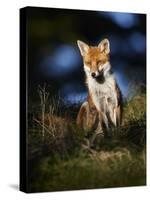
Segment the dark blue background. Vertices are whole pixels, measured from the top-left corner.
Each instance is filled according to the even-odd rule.
[[[128,92],[130,83],[133,82],[145,84],[146,80],[146,15],[142,14],[123,13],[113,12],[88,11],[47,8],[28,8],[27,13],[28,48],[28,66],[29,88],[29,95],[34,97],[38,84],[48,83],[52,88],[50,92],[51,96],[57,93],[63,98],[65,102],[74,103],[78,103],[84,100],[87,95],[87,90],[85,86],[84,79],[85,79],[82,60],[76,41],[79,39],[91,45],[97,45],[103,38],[107,38],[110,40],[111,54],[111,64],[119,85],[124,96],[126,96]]]

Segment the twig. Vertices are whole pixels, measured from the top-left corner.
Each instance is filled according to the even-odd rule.
[[[47,99],[48,101],[49,94],[50,93],[46,92],[46,84],[44,83],[43,89],[39,84],[38,88],[38,92],[40,97],[41,104],[41,108],[42,120],[42,136],[44,137],[45,128],[44,130],[45,124],[45,110]]]
[[[43,126],[43,123],[42,123],[38,120],[34,118],[33,120],[36,122],[44,129],[51,135],[55,138],[55,135],[49,131],[49,129],[45,126]]]

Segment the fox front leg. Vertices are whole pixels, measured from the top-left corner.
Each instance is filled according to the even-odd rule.
[[[107,128],[105,129],[109,129],[107,116],[102,112],[99,112],[98,115],[98,123],[97,127],[95,131],[95,133],[100,134],[98,133],[103,134],[104,134],[104,126]]]

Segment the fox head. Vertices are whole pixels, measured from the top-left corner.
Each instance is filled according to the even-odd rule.
[[[83,58],[84,68],[84,70],[87,75],[87,76],[91,76],[92,78],[96,79],[99,77],[105,77],[107,73],[110,69],[111,67],[109,62],[110,44],[108,39],[103,39],[98,45],[98,46],[93,47],[88,45],[85,43],[79,40],[77,42],[78,46],[80,50],[80,52]]]

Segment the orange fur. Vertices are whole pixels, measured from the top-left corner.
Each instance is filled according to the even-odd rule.
[[[103,52],[102,53],[98,47],[89,47],[88,53],[84,56],[83,57],[84,63],[88,65],[90,66],[88,67],[92,67],[93,65],[91,64],[95,64],[96,67],[99,63],[99,62],[104,63],[108,61],[109,59],[109,55],[108,55]]]

